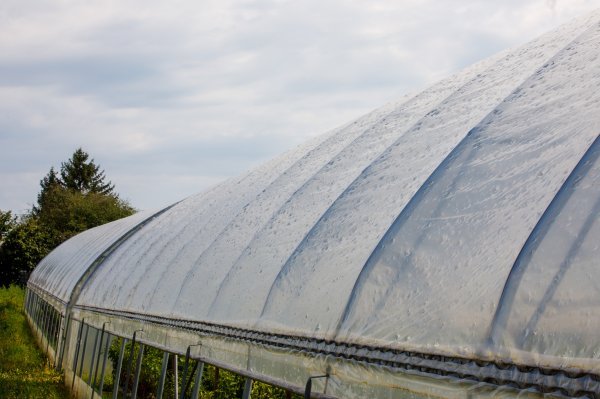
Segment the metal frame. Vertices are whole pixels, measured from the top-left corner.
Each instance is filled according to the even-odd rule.
[[[198,399],[201,386],[202,377],[204,369],[204,362],[197,360],[197,368],[196,375],[194,381],[194,388],[192,394],[192,399]]]
[[[83,342],[83,349],[81,352],[81,360],[79,364],[79,370],[78,375],[81,379],[82,375],[83,367],[85,359],[85,355],[87,347],[87,338],[88,340],[90,325],[86,324],[84,325],[86,329],[85,336]]]
[[[244,385],[244,389],[242,397],[242,399],[250,399],[251,392],[253,383],[253,381],[251,378],[247,377],[246,377]]]
[[[71,389],[73,389],[76,375],[77,365],[80,348],[81,345],[80,345],[82,333],[84,325],[84,321],[85,319],[80,320],[80,325],[78,330],[78,334],[76,340],[76,344],[75,355],[73,359],[73,368],[72,366],[73,373],[73,377]]]
[[[186,350],[185,360],[182,379],[181,386],[181,388],[180,399],[184,399],[187,388],[186,384],[189,362],[191,355],[191,348],[197,346],[202,346],[202,342],[197,344],[193,344],[188,346]],[[191,375],[190,378],[191,380]]]
[[[157,392],[157,399],[162,399],[162,397],[164,392],[164,388],[169,357],[170,356],[169,352],[164,351],[166,352],[163,353],[163,358],[161,368],[161,373],[159,378],[159,382]]]
[[[126,344],[128,340],[124,337],[119,337],[121,338],[121,342],[117,367],[113,384],[113,392],[112,399],[117,399],[120,381],[120,377],[122,369],[123,360],[125,349]]]
[[[126,373],[126,377],[124,382],[123,391],[123,397],[126,398],[127,396],[127,392],[129,388],[129,384],[132,370],[135,347],[137,335],[138,332],[142,332],[144,331],[140,329],[133,332],[133,336],[131,342],[131,348],[130,355],[128,360],[128,364]]]
[[[132,393],[131,397],[132,399],[136,399],[137,397],[137,393],[142,363],[145,346],[143,343],[139,343],[138,355],[137,359],[136,366],[135,376],[132,389]]]
[[[97,377],[99,365],[100,364],[101,350],[105,334],[105,330],[106,324],[111,323],[109,322],[104,322],[102,326],[98,348],[98,357],[97,357],[95,369],[94,376],[92,383],[92,398],[93,398],[95,391],[94,392],[94,387],[96,384]],[[104,369],[106,360],[107,350],[105,349],[103,365],[102,366],[102,379],[104,374]],[[101,397],[101,392],[100,395]]]
[[[96,335],[93,346],[91,359],[90,360],[88,380],[88,385],[93,387],[92,383],[93,379],[93,375],[95,370],[94,365],[94,360],[95,362],[97,347],[101,346],[101,342],[99,342],[100,336],[98,329],[94,328],[95,333]]]

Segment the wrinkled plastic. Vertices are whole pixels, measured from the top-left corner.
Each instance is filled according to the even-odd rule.
[[[143,226],[105,259],[81,292],[77,305],[217,324],[361,345],[599,373],[598,325],[600,237],[598,218],[599,178],[597,158],[592,158],[600,130],[600,13],[596,12],[546,35],[522,47],[482,62],[421,92],[390,104],[252,171],[181,202]],[[94,249],[87,257],[76,255],[94,236],[69,240],[73,255],[51,254],[51,266],[40,265],[41,270],[63,267],[61,256],[83,270],[106,246],[91,244]],[[45,283],[49,290],[58,290],[51,283]]]
[[[65,303],[69,301],[71,294],[77,283],[96,259],[114,242],[137,225],[152,215],[154,211],[144,211],[122,219],[87,230],[66,241],[55,249],[41,261],[31,274],[29,282],[58,298]]]

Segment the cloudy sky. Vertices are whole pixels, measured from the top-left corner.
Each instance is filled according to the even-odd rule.
[[[80,145],[94,157],[117,187],[117,191],[139,209],[158,208],[200,191],[227,177],[236,175],[301,142],[351,120],[410,91],[418,90],[472,63],[507,48],[517,46],[578,15],[600,7],[600,0],[509,0],[505,1],[473,0],[353,0],[265,0],[141,1],[1,0],[0,5],[0,209],[23,212],[34,203],[41,179],[51,166],[59,167]]]

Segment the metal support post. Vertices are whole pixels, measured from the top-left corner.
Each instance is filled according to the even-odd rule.
[[[157,393],[157,399],[162,399],[164,388],[169,357],[169,353],[164,351],[161,369],[161,371]]]
[[[61,346],[60,338],[62,334],[61,332],[64,328],[64,324],[65,318],[61,313],[59,316],[58,323],[56,328],[55,337],[56,344],[55,345],[55,360],[53,366],[56,370],[59,365],[60,367],[59,357],[59,353],[63,349],[59,346]]]
[[[76,340],[76,345],[75,356],[74,356],[72,369],[73,371],[73,378],[71,390],[73,390],[78,359],[80,348],[82,333],[83,328],[84,324],[84,319],[82,319],[78,330],[78,334]]]
[[[174,393],[175,391],[174,397],[176,398],[179,396],[178,391],[179,393],[178,380],[178,355],[174,354],[173,362],[174,376]]]
[[[137,392],[139,381],[140,376],[143,357],[144,349],[145,348],[144,344],[140,343],[139,345],[139,349],[136,366],[135,376],[132,391],[132,399],[136,399],[137,397]]]
[[[41,301],[42,307],[41,318],[40,322],[42,338],[46,336],[46,325],[48,312],[47,311],[47,304],[42,298],[42,303]]]
[[[72,323],[72,319],[68,313],[66,313],[63,322],[63,327],[61,331],[60,344],[60,353],[58,363],[58,367],[61,368],[62,366],[64,357],[66,350],[67,337],[68,337]]]
[[[49,334],[52,315],[52,308],[47,302],[45,311],[46,317],[45,316],[44,331],[45,337],[47,342],[46,349],[47,362],[48,362],[49,354],[49,344],[50,332]]]
[[[310,399],[311,398],[312,384],[312,380],[315,379],[325,378],[327,379],[329,378],[329,374],[324,374],[326,375],[313,376],[308,378],[305,388],[304,398],[306,399]]]
[[[40,303],[39,296],[36,295],[35,308],[35,310],[33,320],[35,327],[38,332],[38,334],[40,330],[39,325]]]
[[[194,382],[194,386],[192,394],[192,399],[198,399],[201,386],[202,377],[204,368],[204,363],[200,361],[198,361],[198,365],[196,374]]]
[[[106,368],[106,364],[108,356],[111,341],[110,336],[110,334],[107,335],[106,343],[104,349],[104,353],[103,357],[100,381],[99,390],[99,395],[101,399],[102,397],[103,390],[104,384],[104,380]]]
[[[180,399],[184,399],[185,393],[186,376],[187,376],[189,362],[190,354],[190,346],[187,347],[184,365],[182,378],[180,395]]]
[[[245,380],[244,390],[243,392],[242,399],[250,399],[251,392],[252,388],[253,381],[252,379],[247,377]]]
[[[133,334],[131,345],[130,355],[128,360],[128,364],[126,373],[126,377],[124,382],[123,391],[123,398],[127,398],[127,392],[129,388],[129,384],[132,371],[133,364],[134,350],[135,350],[136,338],[138,332],[143,332],[143,330],[136,330]]]
[[[119,356],[113,387],[113,392],[112,399],[117,399],[121,373],[126,342],[127,340],[126,338],[122,338],[119,354]]]
[[[106,324],[111,322],[104,322],[101,330],[98,348],[98,355],[96,363],[94,375],[92,383],[92,399],[94,395],[94,387],[96,386],[98,370],[99,369],[100,361],[102,350],[101,351],[105,333],[105,328]],[[101,371],[104,372],[104,370]]]
[[[89,365],[89,374],[87,384],[93,388],[92,383],[94,371],[94,363],[96,355],[97,347],[101,346],[101,342],[99,342],[100,334],[98,334],[98,330],[94,328],[95,334],[95,339],[94,341],[92,354]]]
[[[49,328],[48,335],[50,339],[49,340],[49,346],[53,348],[55,325],[56,310],[52,307],[51,306],[50,317]]]
[[[185,397],[186,391],[186,387],[188,368],[189,364],[191,351],[191,347],[197,346],[201,346],[201,342],[197,344],[189,345],[186,350],[186,354],[182,378],[181,387],[180,399],[184,399]]]
[[[89,325],[85,325],[85,330],[86,330],[83,343],[83,348],[81,352],[81,360],[80,362],[78,376],[82,378],[82,373],[84,364],[86,348],[87,348],[87,341],[89,333]]]

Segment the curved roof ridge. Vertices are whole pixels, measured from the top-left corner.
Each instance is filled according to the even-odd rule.
[[[304,193],[308,191],[307,196],[312,196],[311,192],[318,191],[320,195],[319,200],[323,199],[323,192],[337,180],[322,182],[322,178],[332,171],[340,172],[338,165],[341,161],[341,157],[346,156],[347,160],[356,164],[349,167],[342,167],[345,176],[353,167],[359,167],[355,174],[350,175],[350,184],[378,155],[392,144],[430,111],[431,107],[438,105],[454,93],[464,84],[469,81],[496,60],[493,56],[491,59],[481,62],[476,65],[439,82],[416,95],[383,116],[336,154],[300,187],[295,191],[294,195],[277,210],[260,228],[255,231],[251,240],[222,280],[218,291],[214,298],[213,304],[218,301],[219,293],[228,279],[229,274],[235,271],[238,264],[246,252],[265,230],[271,230],[271,224],[277,221],[277,217],[294,211],[287,211],[300,197],[299,193]],[[296,249],[303,241],[303,237],[310,233],[310,223],[317,223],[334,201],[349,187],[344,184],[340,193],[335,192],[333,200],[328,199],[323,203],[327,208],[323,211],[319,210],[317,215],[310,215],[310,220],[306,213],[313,210],[314,206],[301,208],[305,210],[301,223],[306,225],[306,231],[298,239]],[[366,159],[368,163],[362,167],[360,156],[365,156],[370,151],[375,152]],[[287,259],[294,254],[294,247],[285,255]],[[398,125],[400,131],[388,126],[388,122],[393,125]],[[393,118],[403,118],[399,123]],[[338,176],[339,180],[343,180],[344,176]],[[316,182],[318,187],[310,187]],[[281,264],[285,265],[287,261],[283,260]],[[386,147],[381,149],[377,145]]]
[[[255,225],[264,225],[260,220],[256,221],[263,214],[267,216],[276,212],[298,189],[296,184],[304,185],[312,176],[297,175],[306,172],[306,162],[315,161],[314,167],[321,168],[329,162],[329,157],[315,159],[317,152],[331,152],[331,143],[337,141],[345,148],[345,140],[353,141],[357,138],[340,136],[348,136],[348,130],[353,131],[360,136],[364,130],[362,120],[379,119],[383,118],[392,111],[388,109],[396,104],[392,103],[367,114],[353,122],[333,130],[332,134],[324,140],[316,147],[312,149],[282,172],[251,201],[239,210],[221,230],[213,237],[209,238],[206,246],[189,264],[187,271],[182,271],[178,275],[181,288],[179,292],[183,291],[193,275],[194,269],[220,242],[226,240],[230,246],[244,240],[242,235],[246,232],[252,237],[254,230],[247,232]],[[168,298],[149,298],[150,306],[157,305],[165,309],[169,307],[174,308],[177,304],[179,294]],[[227,252],[219,256],[220,270],[225,262],[223,256],[236,253],[235,249],[229,247]],[[290,181],[290,175],[296,177],[298,181]],[[407,96],[401,102],[409,101],[411,97]],[[161,283],[162,277],[156,281],[157,286]],[[175,278],[172,274],[168,278]]]
[[[406,217],[411,211],[413,203],[423,196],[423,192],[428,188],[435,175],[442,173],[447,167],[447,163],[456,156],[456,152],[460,150],[463,143],[482,126],[484,126],[494,117],[498,110],[498,107],[509,100],[531,83],[533,78],[545,69],[546,65],[550,63],[560,55],[575,42],[589,31],[587,28],[559,50],[549,59],[535,71],[530,74],[527,78],[502,100],[486,115],[481,120],[456,146],[438,166],[411,198],[411,199],[398,215],[394,221],[389,227],[375,247],[358,275],[345,307],[343,314],[336,329],[335,336],[337,336],[343,324],[351,310],[353,302],[357,296],[356,290],[362,280],[376,261],[381,252],[382,244],[384,241],[388,240],[390,236],[395,235],[394,227],[402,217]]]
[[[499,339],[500,329],[504,329],[505,325],[513,304],[514,298],[524,272],[535,249],[541,242],[551,226],[553,220],[549,219],[556,216],[563,208],[570,197],[573,193],[573,187],[583,176],[587,174],[592,167],[594,161],[600,157],[600,134],[590,146],[573,169],[555,196],[541,216],[515,260],[504,285],[489,332],[488,339],[491,346],[499,344]]]
[[[320,145],[323,139],[327,138],[333,133],[329,133],[315,138],[306,143],[296,147],[237,178],[230,179],[209,190],[189,198],[181,202],[163,217],[157,219],[153,224],[149,226],[140,234],[135,237],[141,244],[134,242],[125,243],[119,252],[115,256],[120,257],[120,262],[124,262],[124,257],[131,257],[131,251],[125,250],[131,247],[145,256],[153,256],[148,249],[156,246],[164,232],[170,230],[176,233],[161,246],[165,247],[176,237],[181,236],[186,228],[191,228],[198,230],[198,220],[205,226],[210,223],[210,219],[205,217],[210,214],[210,210],[213,205],[221,205],[219,200],[225,195],[243,184],[248,186],[259,185],[255,190],[259,190],[261,185],[255,181],[269,178],[268,170],[286,168],[290,161],[303,156],[314,147]],[[120,290],[114,291],[120,285],[113,283],[121,278],[118,272],[122,267],[114,264],[112,270],[108,274],[111,279],[104,282],[104,293],[102,299],[103,303],[110,297],[115,297]],[[185,217],[175,217],[176,214],[184,213]],[[164,224],[172,223],[168,230]],[[178,224],[183,219],[184,225]],[[188,218],[190,211],[194,213]],[[154,253],[155,257],[160,253]],[[200,204],[202,208],[198,210]]]
[[[440,108],[432,110],[425,123],[417,123],[409,134],[402,135],[392,147],[370,165],[346,190],[347,195],[341,196],[322,218],[288,261],[287,266],[273,283],[269,298],[265,302],[261,323],[267,328],[277,328],[273,321],[285,319],[283,325],[322,330],[317,334],[329,337],[334,333],[339,315],[333,310],[315,313],[314,327],[310,327],[311,317],[304,317],[310,307],[322,303],[323,299],[315,294],[313,288],[321,284],[317,280],[308,283],[300,276],[337,282],[335,286],[328,287],[338,293],[337,298],[345,294],[346,284],[350,284],[356,268],[363,268],[362,259],[376,247],[384,233],[401,211],[392,215],[392,209],[400,209],[401,202],[393,205],[379,201],[377,207],[374,201],[376,197],[385,195],[384,185],[395,188],[397,180],[420,186],[427,183],[423,167],[412,168],[401,160],[409,156],[407,148],[412,148],[411,152],[430,157],[431,152],[437,151],[442,158],[433,159],[427,167],[439,167],[439,163],[432,164],[437,159],[441,162],[455,146],[449,143],[458,143],[471,127],[475,126],[489,113],[507,96],[514,90],[514,80],[520,84],[556,55],[555,49],[562,49],[564,42],[573,40],[565,39],[563,31],[557,30],[507,55],[491,67],[489,71],[471,82],[471,90],[480,90],[487,83],[488,97],[479,92],[476,106],[458,117],[455,110],[469,104],[471,99],[460,91]],[[337,249],[349,244],[330,245],[323,240],[336,236],[341,229],[340,220],[349,225],[348,219],[355,219],[354,225],[359,226],[362,215],[370,215],[370,220],[363,224],[361,232],[353,235],[363,241],[359,260],[357,250],[350,251],[356,259],[347,259],[342,277],[332,268],[343,263],[336,260],[347,256]],[[375,218],[383,209],[389,217],[389,223],[381,218],[375,228],[368,231]],[[373,193],[359,204],[354,193]],[[434,133],[443,138],[434,143],[423,138]],[[405,186],[401,188],[407,201],[411,196],[412,189]],[[449,127],[444,124],[444,113],[440,109],[445,111],[452,120]],[[338,304],[330,300],[327,309],[336,309]],[[347,236],[353,233],[342,230],[341,234],[347,242]],[[407,181],[408,176],[423,175],[416,180]],[[575,24],[576,30],[584,30],[579,24]],[[566,28],[573,35],[573,25]],[[463,125],[456,126],[461,117]],[[275,316],[269,318],[268,312]],[[380,180],[387,175],[387,180]],[[283,312],[285,317],[278,316]],[[323,250],[318,252],[320,246]]]
[[[374,340],[395,345],[437,345],[436,350],[444,353],[462,345],[476,350],[487,350],[485,341],[501,291],[514,260],[541,215],[563,185],[566,178],[598,135],[597,115],[590,114],[590,107],[600,102],[600,94],[590,93],[584,100],[587,106],[574,109],[568,106],[574,101],[581,100],[581,89],[589,86],[591,77],[597,79],[597,64],[593,63],[600,33],[600,25],[596,24],[575,39],[576,45],[568,45],[525,84],[498,107],[497,111],[460,145],[427,187],[427,193],[413,197],[416,209],[407,214],[400,224],[397,220],[385,240],[380,243],[378,259],[369,264],[378,269],[360,284],[362,292],[352,308],[353,316],[347,317],[342,329],[345,336],[363,340]],[[554,89],[562,90],[560,96],[539,96]],[[438,212],[441,203],[446,208],[443,215]],[[397,321],[391,322],[385,320],[393,314]],[[537,115],[532,119],[524,119],[523,115]],[[573,65],[587,65],[579,70]],[[394,333],[390,325],[399,327]],[[408,318],[413,313],[422,316]],[[453,308],[449,313],[445,306]]]

